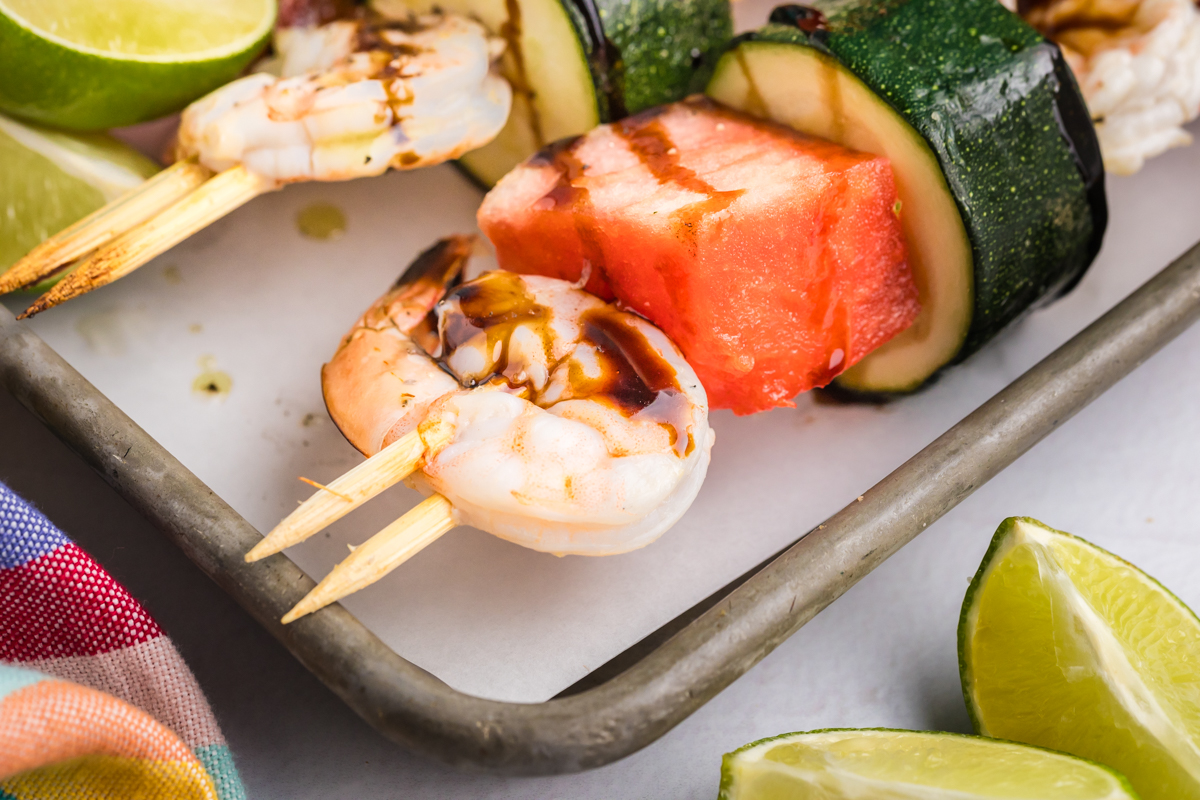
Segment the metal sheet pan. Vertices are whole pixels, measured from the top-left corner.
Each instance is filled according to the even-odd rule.
[[[27,328],[0,307],[0,383],[74,449],[124,497],[164,531],[185,553],[362,717],[390,739],[449,763],[509,773],[542,774],[576,771],[606,764],[649,744],[714,696],[897,550],[1189,326],[1200,316],[1200,249],[1198,245],[837,514],[810,532],[796,531],[798,542],[553,700],[534,704],[503,703],[460,693],[397,655],[339,605],[285,628],[277,618],[313,586],[313,582],[283,555],[251,568],[241,556],[260,537],[257,531]]]

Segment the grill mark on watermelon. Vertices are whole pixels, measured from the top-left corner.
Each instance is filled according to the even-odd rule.
[[[605,283],[609,283],[604,252],[599,237],[594,208],[587,187],[576,185],[576,181],[584,177],[587,167],[574,153],[583,139],[582,135],[556,142],[539,151],[527,162],[532,166],[552,166],[559,174],[554,187],[535,203],[535,207],[556,208],[560,206],[571,211],[575,228],[580,238],[584,259],[584,276],[595,270]]]
[[[705,200],[685,206],[674,212],[672,216],[682,226],[688,228],[687,234],[695,234],[694,225],[707,215],[723,211],[739,197],[744,194],[744,190],[719,191],[701,178],[691,169],[681,165],[678,150],[656,114],[650,115],[637,115],[614,125],[613,131],[628,144],[631,150],[661,184],[673,183],[686,190],[707,196]],[[704,110],[714,105],[706,101],[693,101],[686,104]]]
[[[613,125],[613,130],[629,147],[633,153],[661,185],[674,184],[688,191],[703,195],[706,199],[680,208],[671,214],[670,223],[676,238],[687,245],[690,252],[695,255],[698,249],[699,224],[705,216],[725,211],[745,190],[719,191],[689,168],[681,164],[678,150],[665,127],[659,119],[666,107],[642,113]],[[679,280],[669,281],[667,288],[677,306],[687,308],[690,304],[683,289],[688,283],[681,275]],[[690,98],[682,104],[703,113],[720,113],[721,108],[705,98]],[[683,319],[682,324],[690,333],[696,331],[691,319]],[[675,272],[673,265],[668,263],[658,266],[661,272]]]

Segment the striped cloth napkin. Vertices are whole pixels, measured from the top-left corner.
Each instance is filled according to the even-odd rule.
[[[196,680],[165,633],[120,584],[38,512],[0,482],[0,800],[80,800],[98,798],[241,800],[246,797],[228,748]]]

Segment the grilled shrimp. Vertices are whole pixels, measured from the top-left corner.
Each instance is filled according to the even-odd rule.
[[[323,389],[330,414],[351,443],[369,457],[415,429],[430,445],[422,468],[408,479],[426,495],[439,493],[452,503],[456,520],[533,549],[561,554],[609,555],[636,549],[652,542],[678,520],[694,500],[705,475],[715,434],[707,424],[707,398],[693,370],[663,333],[640,317],[624,312],[562,280],[493,271],[453,289],[427,314],[447,277],[447,266],[472,240],[462,237],[444,241],[421,256],[392,291],[376,302],[347,336],[323,372]]]
[[[183,112],[174,150],[176,163],[152,179],[41,243],[0,276],[0,294],[39,282],[77,259],[77,269],[31,305],[20,317],[30,316],[119,279],[251,199],[290,182],[343,180],[441,163],[489,142],[504,126],[511,106],[512,88],[497,72],[496,63],[505,46],[475,22],[455,15],[430,14],[389,20],[380,16],[279,30],[278,57],[271,66],[279,72],[306,71],[286,78],[263,72],[241,78],[196,101]]]
[[[1097,129],[1106,168],[1119,175],[1137,172],[1148,159],[1172,147],[1189,144],[1192,137],[1181,126],[1200,115],[1200,12],[1191,0],[1003,0],[1007,6],[1060,45],[1079,82]]]
[[[336,21],[314,28],[284,28],[277,35],[279,77],[265,72],[253,74],[228,84],[189,106],[183,113],[175,150],[176,159],[195,157],[209,169],[221,171],[240,164],[256,174],[282,182],[306,180],[340,180],[380,174],[390,168],[415,168],[449,160],[490,141],[504,125],[511,105],[511,88],[493,69],[504,48],[503,41],[489,35],[478,23],[460,16],[434,14],[400,20]]]

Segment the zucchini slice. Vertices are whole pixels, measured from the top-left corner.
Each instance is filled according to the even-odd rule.
[[[460,163],[472,177],[488,188],[523,160],[547,144],[656,105],[672,102],[703,89],[733,34],[729,0],[374,0],[374,5],[387,13],[401,7],[424,13],[436,8],[477,18],[490,30],[509,42],[501,67],[514,89],[513,108],[506,126],[491,143],[462,157]]]
[[[1079,90],[1058,49],[993,0],[816,0],[813,6],[780,6],[766,27],[738,38],[719,64],[706,92],[722,103],[848,147],[890,158],[895,175],[903,224],[923,308],[916,323],[838,378],[838,385],[857,392],[888,393],[914,391],[946,365],[965,359],[1026,311],[1073,288],[1098,252],[1107,221],[1103,168],[1096,137]]]

